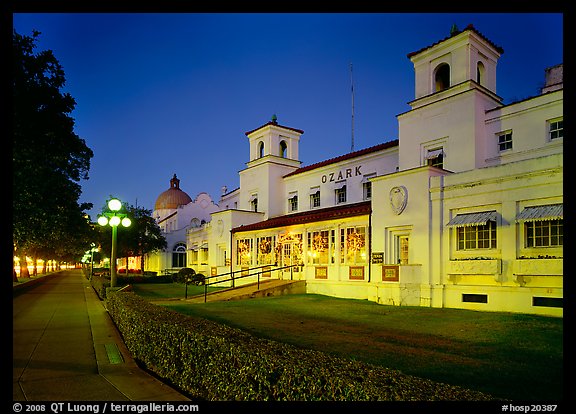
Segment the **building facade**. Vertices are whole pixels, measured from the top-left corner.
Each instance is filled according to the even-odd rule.
[[[153,215],[167,241],[167,249],[163,251],[147,254],[145,260],[145,267],[147,271],[163,272],[177,270],[184,267],[189,267],[193,262],[192,253],[207,255],[206,246],[202,243],[190,244],[187,239],[188,232],[198,230],[206,223],[210,221],[210,214],[218,210],[218,206],[206,192],[199,193],[194,200],[185,192],[180,189],[180,181],[175,174],[170,181],[170,187],[157,197],[153,211]]]
[[[563,316],[563,103],[562,64],[545,70],[545,85],[539,95],[504,106],[496,90],[496,67],[503,50],[471,26],[409,55],[415,69],[415,99],[409,103],[411,110],[398,115],[399,139],[303,167],[297,157],[302,130],[281,125],[275,119],[246,133],[248,140],[248,162],[239,175],[240,186],[231,192],[225,191],[204,225],[186,230],[187,265],[210,276],[264,266],[277,267],[298,266],[262,274],[268,277],[289,277],[306,281],[306,292],[349,298],[366,299],[383,304],[519,312],[557,316]],[[251,282],[251,278],[237,280],[237,284]]]

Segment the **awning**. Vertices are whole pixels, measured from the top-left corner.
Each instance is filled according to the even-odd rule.
[[[547,205],[526,207],[521,213],[519,213],[516,219],[517,222],[530,221],[535,221],[554,220],[563,219],[563,204],[555,204],[551,205]]]
[[[334,190],[340,190],[346,187],[346,181],[339,181],[341,182],[336,182],[334,186]]]
[[[364,175],[362,180],[361,181],[362,184],[369,182],[370,179],[376,177],[376,173],[374,173],[372,174]]]
[[[203,243],[200,247],[200,249],[208,249],[208,243]]]
[[[461,227],[472,226],[486,225],[490,221],[497,221],[497,215],[496,211],[488,211],[486,212],[478,212],[474,213],[458,214],[450,220],[447,224],[447,226]]]
[[[428,151],[428,152],[425,158],[428,160],[429,159],[434,159],[440,156],[440,155],[444,156],[445,155],[443,150],[441,147],[440,149],[432,150]]]
[[[314,188],[310,188],[309,194],[312,195],[313,195],[319,192],[320,190],[320,188],[318,187],[312,187]]]

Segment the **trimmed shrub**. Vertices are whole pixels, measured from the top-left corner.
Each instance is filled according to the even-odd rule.
[[[206,277],[201,273],[195,273],[191,278],[191,283],[192,283],[199,286],[200,285],[204,285]]]
[[[403,374],[399,371],[328,355],[319,351],[302,349],[286,344],[256,337],[240,330],[203,319],[184,315],[163,307],[152,304],[131,292],[114,292],[106,300],[107,308],[133,357],[155,373],[198,399],[224,401],[239,400],[344,401],[371,400],[375,401],[492,400],[487,394]]]

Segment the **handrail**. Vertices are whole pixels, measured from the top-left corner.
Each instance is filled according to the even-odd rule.
[[[260,285],[260,276],[263,272],[261,270],[255,273],[249,273],[252,271],[257,269],[270,268],[269,272],[275,271],[279,271],[285,269],[290,268],[290,280],[293,280],[293,268],[301,266],[297,264],[295,265],[289,265],[272,269],[270,265],[266,265],[253,268],[238,270],[241,272],[249,272],[248,274],[242,275],[238,277],[234,278],[234,273],[237,273],[239,271],[234,271],[225,273],[218,275],[212,276],[205,279],[213,278],[230,274],[232,275],[230,278],[222,280],[215,281],[210,283],[204,283],[204,303],[206,303],[207,297],[207,289],[208,285],[230,281],[256,275],[258,275],[257,284],[258,290]]]

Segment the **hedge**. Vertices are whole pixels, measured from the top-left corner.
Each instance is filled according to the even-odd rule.
[[[406,375],[398,371],[361,362],[332,356],[319,351],[302,349],[286,344],[256,337],[237,329],[200,318],[184,315],[161,306],[154,305],[131,292],[115,292],[106,299],[106,306],[133,357],[148,369],[199,400],[222,401],[250,400],[255,401],[287,400],[294,401],[432,401],[441,400],[470,401],[493,400],[491,396],[480,392]]]

